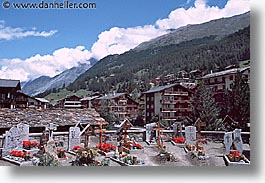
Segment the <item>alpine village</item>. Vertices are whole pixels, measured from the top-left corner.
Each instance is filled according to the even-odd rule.
[[[189,25],[171,31],[167,34],[144,43],[122,54],[110,55],[100,60],[91,59],[92,66],[88,67],[84,64],[66,71],[52,78],[43,76],[25,83],[18,80],[0,79],[0,166],[7,166],[246,166],[250,165],[250,43],[250,12],[235,16],[214,20],[203,24]]]

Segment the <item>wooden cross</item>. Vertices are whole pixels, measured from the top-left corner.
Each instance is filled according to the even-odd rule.
[[[206,125],[205,121],[204,123],[200,118],[198,118],[195,123],[194,126],[196,127],[197,131],[197,140],[200,139],[201,139],[201,127],[205,127]]]
[[[95,130],[95,132],[99,132],[100,133],[99,136],[99,145],[101,146],[102,145],[103,133],[104,132],[107,130],[103,129],[102,128],[102,120],[101,118],[99,127],[100,129],[99,130]]]
[[[124,144],[126,144],[126,138],[128,133],[127,132],[128,129],[132,127],[132,125],[129,121],[128,119],[124,119],[126,120],[123,125],[122,128],[124,132]]]
[[[158,135],[157,140],[158,140],[157,144],[159,148],[163,148],[163,141],[161,137],[161,130],[163,130],[165,129],[160,127],[160,122],[157,122],[157,127],[152,129],[158,132]]]

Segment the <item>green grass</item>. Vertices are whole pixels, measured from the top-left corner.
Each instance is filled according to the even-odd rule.
[[[64,98],[70,95],[76,95],[80,97],[84,97],[89,94],[92,93],[86,90],[82,89],[81,89],[76,92],[73,92],[66,89],[61,89],[63,90],[59,90],[61,91],[57,93],[51,93],[44,98],[48,100],[53,104],[54,104],[59,100]]]

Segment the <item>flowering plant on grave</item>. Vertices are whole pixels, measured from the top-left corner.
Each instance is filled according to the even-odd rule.
[[[178,144],[179,143],[185,143],[185,139],[181,137],[176,137],[178,138],[173,138],[173,141]]]
[[[57,150],[57,154],[58,158],[66,158],[66,155],[64,150],[58,148]]]
[[[134,141],[132,142],[128,142],[124,144],[125,147],[129,149],[131,149],[131,147],[134,148],[138,149],[142,149],[145,147],[143,147],[139,144]]]
[[[230,153],[226,155],[230,161],[234,162],[238,162],[242,160],[246,162],[247,162],[247,159],[244,155],[240,154],[241,153],[237,150],[232,150],[229,152]]]
[[[39,147],[39,143],[37,141],[23,140],[23,148],[29,150],[32,148],[36,148]]]
[[[107,153],[111,151],[111,150],[115,150],[116,146],[113,145],[105,142],[106,143],[104,143],[100,145],[100,144],[95,147]]]
[[[100,162],[96,161],[95,158],[98,154],[97,150],[93,148],[83,148],[78,150],[77,149],[76,156],[76,160],[72,161],[72,166],[100,166]]]
[[[16,150],[12,150],[10,153],[11,156],[25,158],[23,159],[28,160],[29,158],[30,152],[27,153],[26,151]]]
[[[72,151],[80,150],[84,148],[80,146],[74,146],[72,149]]]

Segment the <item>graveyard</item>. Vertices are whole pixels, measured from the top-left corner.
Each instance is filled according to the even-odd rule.
[[[25,122],[25,119],[35,120],[33,116],[29,117],[31,113],[22,114],[28,118],[16,116],[16,123],[10,124],[10,128],[0,128],[6,131],[0,136],[1,144],[1,156],[0,165],[3,166],[246,166],[250,165],[249,133],[241,132],[241,128],[228,132],[217,132],[201,131],[205,124],[199,118],[194,124],[194,126],[185,126],[180,122],[173,123],[173,129],[165,129],[159,122],[147,124],[143,127],[134,127],[127,118],[115,129],[109,130],[107,128],[108,124],[104,119],[99,117],[93,110],[91,114],[87,112],[83,115],[72,110],[68,110],[63,113],[66,116],[73,116],[71,123],[63,123],[68,125],[63,127],[62,123],[56,123],[50,122],[43,124],[38,124],[37,128],[30,122]],[[42,116],[45,114],[47,119],[50,119],[46,111]],[[7,120],[13,120],[10,114]],[[51,115],[55,115],[55,111],[51,111]]]

